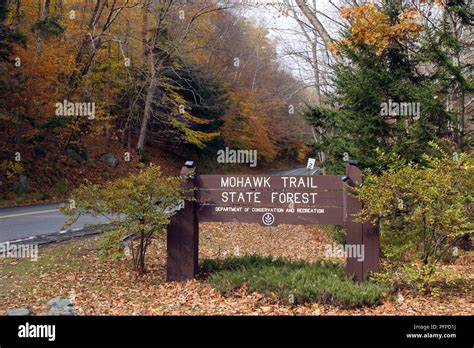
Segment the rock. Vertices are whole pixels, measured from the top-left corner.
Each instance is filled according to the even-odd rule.
[[[21,194],[23,194],[28,193],[29,189],[29,181],[27,177],[28,176],[22,175],[19,176],[19,181],[14,184],[13,189],[16,193]]]
[[[74,308],[73,302],[69,299],[54,298],[47,302],[46,315],[57,316],[74,316],[78,314]]]
[[[67,155],[76,161],[80,163],[82,162],[82,159],[79,153],[73,149],[69,148],[67,148],[65,152],[66,152]]]
[[[22,308],[13,308],[7,309],[6,314],[8,316],[28,316],[30,312],[28,308],[24,307],[20,307]]]
[[[80,163],[84,163],[90,160],[90,158],[88,152],[84,149],[74,146],[69,145],[65,152],[68,156],[73,159],[77,162]]]
[[[396,303],[399,305],[403,304],[404,300],[405,300],[403,295],[400,292],[397,294]]]
[[[472,242],[470,234],[466,233],[467,234],[464,234],[460,241],[459,245],[462,250],[468,251],[472,250]]]
[[[112,168],[116,167],[118,164],[118,160],[113,153],[107,153],[105,154],[104,154],[100,157],[100,161]]]

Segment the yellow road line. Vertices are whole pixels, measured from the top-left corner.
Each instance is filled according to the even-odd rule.
[[[49,209],[51,210],[34,211],[32,212],[20,213],[0,216],[0,219],[7,218],[22,216],[34,215],[39,214],[49,213],[52,212],[59,211],[59,209]]]

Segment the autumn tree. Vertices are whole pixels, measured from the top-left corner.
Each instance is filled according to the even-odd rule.
[[[0,90],[0,133],[7,133],[11,128],[9,126],[18,122],[14,115],[11,115],[5,98],[7,95],[16,89],[21,88],[21,81],[5,78],[4,77],[15,62],[12,58],[12,53],[16,44],[24,44],[26,40],[24,36],[8,27],[5,22],[8,15],[8,4],[7,0],[1,0],[0,3]],[[0,153],[0,191],[5,191],[9,189],[12,182],[23,170],[22,165],[14,161],[13,154],[6,151],[7,147],[2,145],[2,150]]]
[[[257,150],[260,160],[269,162],[283,158],[296,159],[298,151],[302,146],[302,123],[297,114],[302,100],[301,95],[302,83],[293,78],[287,71],[283,70],[277,61],[277,55],[274,45],[268,38],[268,32],[249,20],[240,19],[229,12],[221,12],[218,16],[211,18],[214,30],[208,40],[203,58],[207,67],[211,67],[219,76],[223,76],[223,86],[228,91],[231,102],[224,120],[222,135],[226,145],[235,148],[248,148]]]
[[[421,154],[430,152],[428,141],[442,142],[450,137],[450,126],[455,120],[453,113],[447,111],[443,104],[448,91],[431,66],[435,61],[425,59],[423,42],[427,28],[422,24],[423,15],[418,9],[411,7],[401,7],[395,2],[385,2],[380,5],[368,4],[342,10],[342,14],[349,22],[343,38],[334,46],[345,57],[344,62],[335,66],[335,93],[330,98],[333,107],[322,108],[310,107],[306,113],[307,118],[319,131],[323,142],[315,145],[314,150],[328,152],[328,166],[332,171],[343,171],[344,159],[358,159],[362,166],[380,170],[381,166],[374,155],[376,148],[393,151],[409,161],[422,162]],[[390,103],[412,103],[421,107],[418,114],[383,113],[383,105]]]
[[[302,104],[301,83],[281,67],[274,43],[269,37],[268,32],[243,16],[234,5],[210,1],[193,3],[172,1],[86,0],[57,1],[53,0],[23,0],[3,4],[1,35],[2,78],[0,158],[12,182],[18,181],[20,172],[40,198],[50,198],[80,184],[83,177],[99,182],[106,177],[120,175],[121,171],[134,171],[140,154],[146,162],[162,151],[173,157],[196,156],[213,157],[218,149],[228,146],[258,150],[261,161],[292,161],[297,158],[303,145],[301,134],[301,120],[297,114]],[[90,118],[75,114],[65,115],[57,111],[57,105],[65,102],[94,104],[95,114]],[[120,168],[103,166],[103,155],[114,156]],[[25,35],[24,46],[15,43],[14,35]],[[13,157],[19,153],[18,161]]]

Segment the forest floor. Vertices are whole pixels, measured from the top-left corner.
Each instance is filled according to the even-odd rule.
[[[335,306],[313,303],[302,305],[289,305],[258,293],[249,293],[244,289],[229,297],[223,296],[204,280],[165,283],[166,269],[165,239],[157,240],[150,251],[147,274],[138,279],[130,269],[130,260],[110,261],[99,261],[100,239],[96,237],[40,247],[38,260],[20,259],[0,259],[0,316],[6,308],[29,307],[33,315],[42,315],[47,301],[55,297],[68,297],[73,299],[77,310],[82,315],[472,315],[474,302],[472,288],[472,253],[462,255],[454,265],[444,266],[457,285],[442,290],[438,297],[421,295],[407,289],[386,300],[383,305],[353,309],[343,309]],[[326,245],[333,243],[328,233],[318,226],[281,226],[266,228],[257,225],[239,224],[206,223],[201,225],[200,236],[200,258],[221,258],[234,255],[255,254],[313,261],[323,258]]]

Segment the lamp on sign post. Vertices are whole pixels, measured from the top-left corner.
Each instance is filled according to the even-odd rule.
[[[358,165],[358,161],[356,160],[349,160],[348,163],[350,165],[357,166]]]
[[[350,186],[355,186],[354,182],[352,180],[349,176],[345,175],[342,178],[341,177],[342,181]]]

